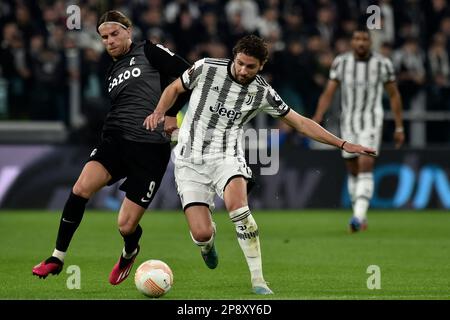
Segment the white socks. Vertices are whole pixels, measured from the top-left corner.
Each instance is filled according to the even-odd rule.
[[[351,175],[353,174],[348,174],[347,181],[347,185],[348,191],[350,198],[352,207],[352,209],[355,203],[355,194],[356,188],[357,176]]]
[[[358,174],[356,184],[354,197],[355,199],[353,207],[353,215],[361,221],[367,220],[367,212],[371,198],[372,198],[374,189],[374,181],[372,172],[363,172]]]
[[[62,262],[64,262],[64,259],[66,255],[66,252],[63,252],[56,249],[54,249],[54,251],[52,255],[52,256],[57,258]]]
[[[246,259],[251,275],[252,285],[266,285],[265,281],[263,277],[261,256],[258,227],[254,219],[248,206],[230,212],[230,218],[235,225],[238,241]]]

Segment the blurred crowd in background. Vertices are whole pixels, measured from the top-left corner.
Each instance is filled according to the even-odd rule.
[[[415,104],[427,111],[450,112],[450,5],[447,0],[381,0],[377,1],[339,0],[182,0],[50,1],[0,0],[0,120],[61,120],[71,129],[76,127],[70,117],[70,87],[78,84],[79,104],[90,132],[97,132],[109,107],[103,80],[111,60],[105,51],[96,29],[97,20],[102,13],[111,9],[119,10],[132,19],[134,40],[148,39],[162,44],[191,62],[204,57],[230,57],[232,47],[241,36],[253,33],[265,38],[269,44],[270,59],[262,73],[288,104],[303,115],[311,117],[328,78],[329,69],[335,56],[349,50],[352,31],[368,16],[366,10],[373,3],[381,8],[381,29],[371,30],[373,49],[391,58],[396,69],[399,88],[403,98],[405,110],[413,110]],[[429,123],[427,127],[427,144],[450,143],[449,122]],[[81,29],[69,30],[66,25],[68,5],[78,5],[81,10]],[[281,126],[275,121],[269,120],[273,127]],[[297,144],[305,145],[300,137]],[[384,107],[389,110],[387,99]]]

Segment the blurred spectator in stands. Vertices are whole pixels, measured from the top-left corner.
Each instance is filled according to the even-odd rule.
[[[425,66],[424,55],[419,46],[417,39],[412,37],[406,39],[405,42],[401,48],[394,51],[393,58],[393,62],[398,75],[398,85],[404,104],[404,109],[410,109],[412,100],[421,92],[424,87],[425,79]]]
[[[19,29],[21,32],[23,40],[27,47],[30,42],[30,40],[34,32],[43,32],[40,24],[39,23],[41,16],[39,15],[32,18],[30,13],[30,9],[24,4],[18,3],[15,10],[15,20]]]
[[[282,8],[282,2],[284,1],[276,0],[262,0],[264,1],[259,1],[258,5],[261,10],[264,11],[267,9],[271,8],[277,10],[275,11],[280,11]]]
[[[446,46],[446,37],[441,33],[437,33],[432,37],[432,41],[428,53],[427,58],[428,73],[427,110],[444,111],[450,112],[450,61],[449,53]],[[450,133],[448,129],[448,122],[437,121],[439,122],[429,123],[427,125],[427,141],[438,143],[448,143],[450,140]]]
[[[223,21],[226,25],[227,19],[225,14],[224,13],[224,7],[225,3],[221,0],[198,0],[199,4],[200,13],[204,12],[209,10],[215,12],[219,17],[221,21],[221,24]]]
[[[318,33],[326,44],[330,47],[336,32],[335,18],[336,19],[334,12],[330,6],[324,6],[319,9],[317,15],[317,22],[315,26]]]
[[[450,11],[446,0],[433,0],[431,1],[424,1],[424,5],[425,9],[424,10],[426,14],[427,20],[426,26],[427,28],[423,31],[427,33],[425,37],[427,40],[426,45],[430,45],[434,34],[439,31],[441,22],[444,17],[450,13]]]
[[[354,31],[355,31],[357,27],[357,23],[356,20],[350,19],[345,19],[340,22],[336,32],[335,39],[342,38],[344,38],[351,39]]]
[[[0,26],[1,28],[2,24],[8,22],[6,21],[11,21],[14,16],[14,7],[13,0],[2,0],[0,3]]]
[[[387,42],[383,42],[380,47],[379,52],[384,56],[388,58],[392,61],[393,52],[393,48],[391,43]]]
[[[432,37],[432,42],[427,54],[428,70],[428,97],[429,109],[438,110],[445,110],[450,111],[450,69],[449,54],[446,48],[446,37],[441,33],[437,33]]]
[[[81,103],[81,110],[86,121],[85,125],[77,134],[77,139],[82,134],[82,141],[90,145],[94,145],[98,138],[98,130],[101,130],[105,117],[109,109],[108,101],[105,95],[103,82],[107,67],[105,59],[101,60],[103,54],[98,52],[92,48],[85,48],[82,52],[80,67],[81,65],[81,94],[82,98]]]
[[[395,39],[395,22],[394,9],[392,4],[392,0],[379,0],[379,4],[381,11],[382,27],[381,32],[382,30],[383,37],[382,37],[384,42],[394,43]]]
[[[264,11],[262,15],[258,20],[256,25],[256,29],[260,36],[267,39],[273,35],[277,35],[277,38],[281,38],[282,31],[280,25],[278,21],[279,15],[277,8],[269,7]]]
[[[186,7],[179,10],[176,18],[173,23],[169,26],[169,30],[173,37],[176,45],[176,51],[179,55],[183,57],[187,57],[189,52],[197,45],[200,39],[201,30],[197,22]]]
[[[223,36],[222,30],[219,24],[219,18],[217,15],[217,13],[209,9],[205,9],[207,10],[203,11],[200,20],[200,27],[202,31],[200,35],[200,42],[205,43],[211,41],[215,41],[222,40]]]
[[[446,39],[446,43],[447,51],[450,52],[450,14],[449,16],[445,16],[441,21],[440,27],[440,31],[445,35]]]
[[[192,20],[196,20],[201,16],[197,1],[179,0],[173,0],[167,4],[164,10],[164,16],[166,21],[170,24],[175,23],[180,16],[182,11],[186,11]]]
[[[77,31],[78,37],[78,41],[77,45],[81,48],[92,48],[98,52],[103,52],[104,48],[99,38],[98,34],[96,30],[96,27],[98,16],[96,12],[88,8],[84,8],[86,9],[82,9],[82,13],[81,24],[82,22],[81,30]]]
[[[42,9],[44,27],[48,35],[54,27],[54,26],[59,24],[64,21],[60,21],[58,13],[54,6],[48,5],[47,5]]]
[[[228,32],[227,46],[228,48],[232,48],[237,41],[244,36],[248,34],[244,26],[241,13],[239,11],[235,11],[237,12],[232,13],[228,19],[228,28],[227,32]]]
[[[314,78],[317,89],[321,88],[321,89],[325,88],[326,84],[328,80],[331,66],[334,59],[334,55],[332,51],[327,48],[319,53],[318,58],[317,65]],[[306,106],[304,115],[308,117],[313,117],[315,110],[315,104],[307,105]],[[318,99],[319,98],[312,97],[315,99],[311,101],[317,103]]]
[[[55,25],[51,30],[50,34],[48,37],[48,47],[53,50],[59,51],[64,49],[65,37],[67,36],[66,32],[66,28],[65,25],[58,24],[60,25]]]
[[[296,37],[300,39],[305,40],[309,32],[309,27],[304,24],[303,18],[303,14],[302,10],[300,6],[293,6],[288,9],[283,10],[283,19],[284,23],[282,27],[283,40],[286,42],[290,39],[292,39]]]
[[[368,7],[373,4],[378,4],[371,0],[340,0],[333,2],[340,4],[336,7],[335,11],[341,19],[346,20],[355,20],[355,21],[359,19],[361,15],[365,14]]]
[[[335,55],[338,55],[347,52],[351,50],[350,39],[351,38],[345,37],[339,37],[341,38],[337,38],[334,43],[334,49]]]
[[[162,13],[157,6],[148,6],[141,14],[138,20],[138,25],[141,30],[139,37],[135,34],[134,39],[142,38],[142,35],[147,35],[150,30],[160,29],[160,32],[164,33],[166,27],[165,22],[163,19]],[[136,29],[134,25],[133,30],[133,34]]]
[[[1,54],[2,58],[0,62],[2,67],[2,72],[8,83],[8,109],[7,114],[10,119],[27,119],[29,115],[29,93],[31,82],[31,73],[29,65],[30,61],[26,50],[24,41],[16,23],[11,22],[5,24],[2,31]]]
[[[201,33],[199,35],[199,41],[202,43],[215,42],[219,42],[226,43],[228,38],[227,31],[228,30],[225,24],[221,20],[218,15],[213,9],[208,7],[202,13],[201,19],[199,24],[200,24]]]
[[[46,46],[44,36],[40,34],[36,34],[32,36],[30,46],[31,64],[31,68],[33,76],[33,84],[31,94],[32,99],[30,104],[31,112],[31,120],[57,120],[64,121],[67,125],[69,120],[67,97],[67,76],[65,56],[64,52],[51,49]]]
[[[94,102],[91,104],[99,104],[104,100],[102,89],[104,69],[100,63],[101,54],[91,48],[87,48],[83,50],[80,64],[81,68],[82,98],[83,102]]]
[[[327,43],[322,39],[320,35],[313,35],[308,38],[307,45],[308,64],[311,68],[308,73],[311,77],[311,84],[308,88],[308,94],[307,101],[305,101],[305,106],[309,108],[315,108],[319,97],[328,79],[329,70],[325,73],[321,64],[320,59],[321,54],[325,51],[329,50]],[[308,114],[315,111],[310,109],[308,109]]]
[[[133,5],[130,5],[130,1],[128,0],[107,0],[109,1],[102,0],[103,4],[103,8],[97,8],[99,12],[103,12],[103,10],[108,8],[117,10],[121,12],[127,16],[132,16],[132,13]],[[155,0],[146,0],[144,1],[132,1],[134,2],[134,6],[138,6],[142,3],[147,7],[150,5],[154,5],[153,2]],[[90,1],[93,2],[101,2],[99,1]],[[109,5],[105,5],[105,4],[105,3]],[[90,6],[93,7],[95,6]]]
[[[226,58],[228,55],[227,46],[226,48],[225,44],[219,41],[213,41],[215,40],[202,44],[203,54],[205,56],[207,56],[213,58]]]
[[[383,14],[380,18],[380,27],[381,28],[377,29],[370,30],[370,34],[372,41],[372,47],[374,51],[379,52],[381,47],[383,43],[392,43],[395,39],[394,32],[388,30],[390,29],[386,27],[386,20]]]
[[[257,2],[253,0],[229,0],[225,6],[225,10],[228,21],[230,21],[232,16],[236,13],[240,13],[245,30],[249,33],[251,33],[256,29],[259,16],[259,8]]]
[[[274,73],[273,86],[279,93],[283,97],[284,101],[300,114],[304,114],[304,103],[302,95],[307,94],[306,90],[308,86],[306,74],[308,73],[307,61],[304,57],[304,47],[298,38],[292,38],[287,43],[286,50],[280,51],[276,53],[273,60],[273,64],[276,65],[277,72]]]
[[[425,29],[425,25],[424,20],[425,18],[423,10],[420,4],[419,0],[405,0],[402,2],[398,1],[398,6],[397,10],[398,18],[395,19],[395,23],[397,24],[397,28],[398,32],[395,34],[396,38],[396,47],[403,44],[407,39],[412,38],[416,38],[419,44],[423,43],[423,35],[420,31]]]

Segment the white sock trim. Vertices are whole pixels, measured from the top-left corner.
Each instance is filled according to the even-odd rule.
[[[216,231],[216,225],[213,221],[212,226],[213,224],[213,233],[210,239],[206,241],[203,242],[197,241],[193,236],[191,231],[190,234],[191,238],[196,245],[202,248],[202,251],[204,248],[207,252],[212,246],[212,245],[214,242]]]
[[[373,179],[373,172],[361,172],[357,175],[357,179]]]
[[[244,206],[229,213],[230,218],[233,222],[237,222],[242,220],[248,217],[251,213],[249,206]]]
[[[64,262],[65,256],[66,256],[66,252],[63,252],[56,249],[54,249],[52,256],[57,258],[63,262]]]
[[[130,259],[135,255],[136,255],[138,249],[137,248],[131,253],[127,253],[125,250],[125,248],[123,248],[122,253],[122,257],[126,259]]]

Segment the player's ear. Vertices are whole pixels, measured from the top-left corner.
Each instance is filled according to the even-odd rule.
[[[131,26],[127,28],[126,31],[127,32],[130,39],[131,39],[132,29],[132,27]]]
[[[266,59],[265,61],[261,63],[261,65],[259,69],[259,71],[262,71],[266,62],[268,61]]]

